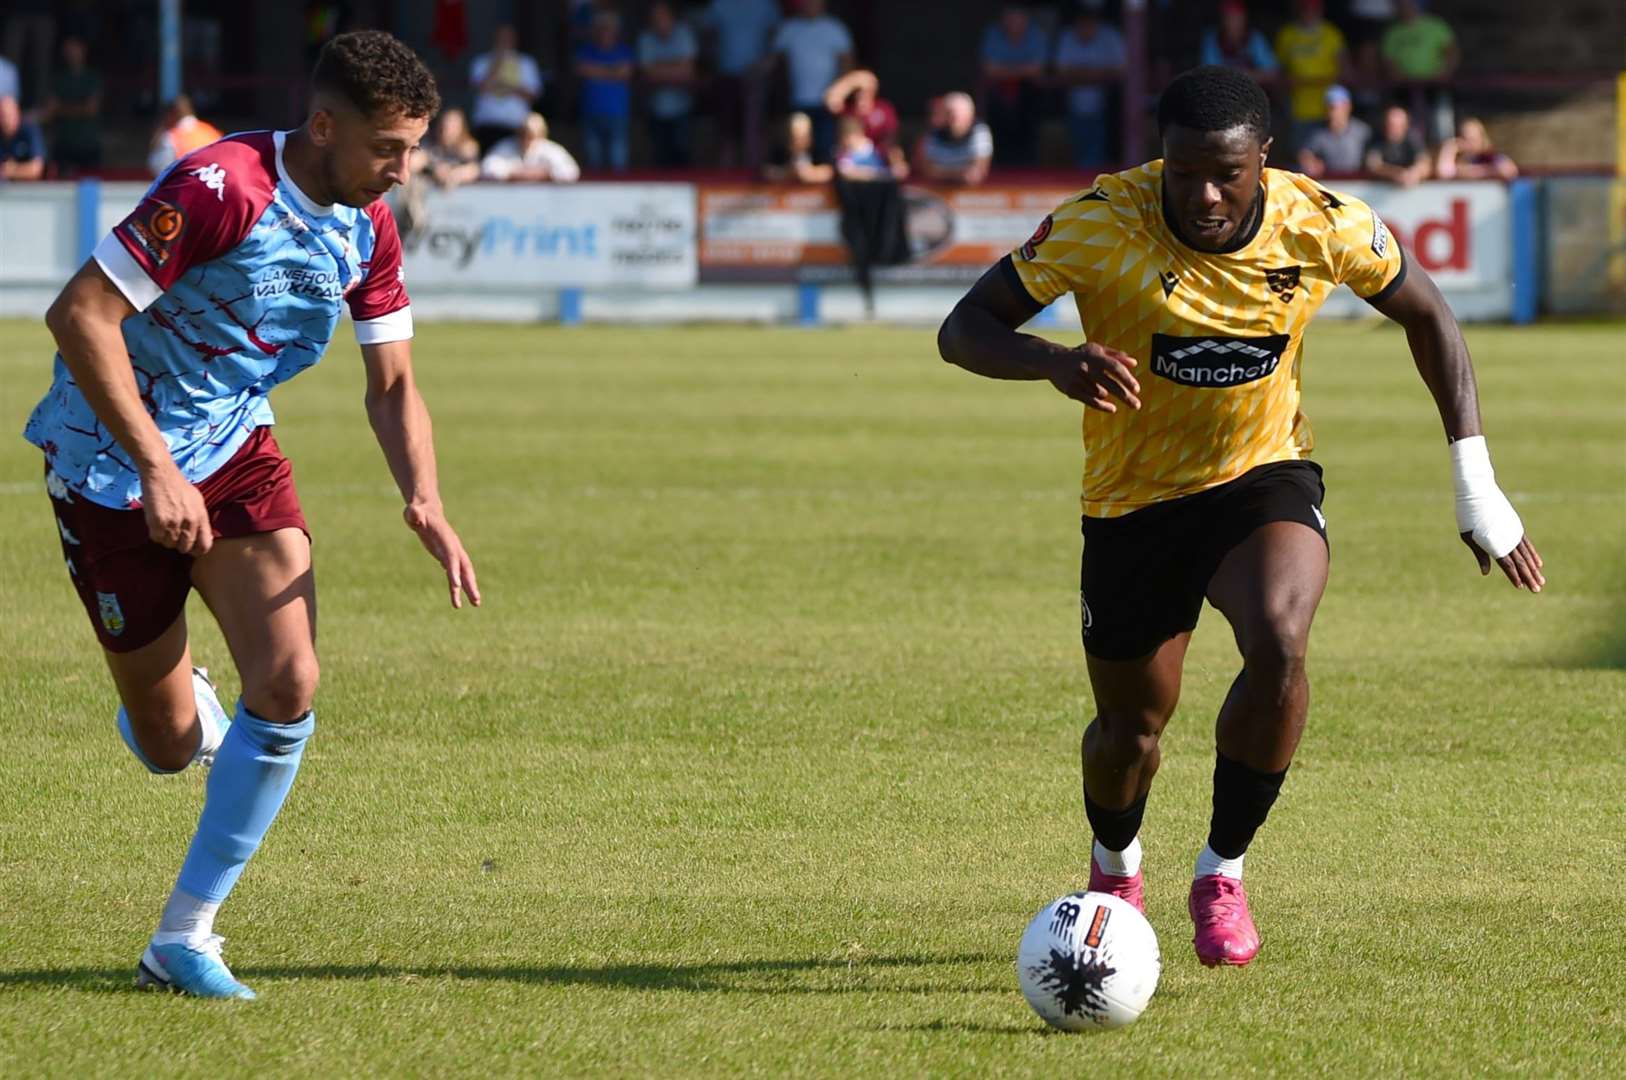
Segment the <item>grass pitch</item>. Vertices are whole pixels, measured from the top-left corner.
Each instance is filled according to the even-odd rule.
[[[638,330],[428,326],[416,341],[422,383],[435,415],[446,501],[476,560],[487,606],[454,614],[436,568],[408,532],[361,408],[362,372],[351,346],[276,395],[280,427],[315,534],[324,674],[317,731],[287,809],[219,920],[233,967],[263,998],[245,1007],[135,994],[130,975],[196,822],[203,777],[151,778],[134,764],[112,731],[113,692],[63,570],[34,452],[14,435],[48,378],[48,338],[37,323],[0,324],[0,548],[5,610],[0,636],[0,1070],[8,1073],[777,1074],[1136,1076],[1617,1075],[1626,1038],[1626,558],[1626,374],[1619,325],[1470,330],[1498,472],[1547,561],[1548,591],[1536,598],[1480,577],[1453,530],[1447,457],[1437,418],[1396,328],[1318,324],[1306,360],[1307,404],[1328,474],[1333,576],[1311,644],[1311,727],[1281,800],[1250,855],[1248,882],[1265,949],[1249,970],[1209,972],[1192,955],[1184,906],[1190,863],[1206,832],[1213,716],[1237,664],[1222,619],[1204,614],[1144,832],[1151,918],[1166,955],[1162,987],[1142,1022],[1116,1035],[1051,1035],[1020,999],[1011,965],[1020,931],[1039,905],[1085,881],[1088,848],[1075,761],[1088,695],[1077,639],[1077,409],[1041,385],[990,384],[939,363],[928,331]],[[200,604],[193,610],[196,653],[235,694],[228,657]]]

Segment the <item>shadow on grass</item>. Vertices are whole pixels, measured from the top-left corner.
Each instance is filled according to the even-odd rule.
[[[1028,1025],[983,1023],[974,1021],[954,1020],[936,1020],[928,1022],[902,1024],[896,1023],[869,1025],[868,1030],[883,1033],[953,1033],[983,1035],[1003,1035],[1044,1038],[1066,1034],[1050,1027],[1035,1017],[1033,1023]]]
[[[384,980],[403,984],[445,980],[488,981],[543,985],[715,993],[784,994],[905,993],[998,993],[1013,989],[1010,979],[978,978],[970,972],[950,977],[910,977],[910,970],[980,965],[1007,960],[983,953],[943,956],[870,956],[823,958],[746,960],[697,964],[656,964],[531,966],[427,965],[366,965],[240,966],[233,973],[251,985],[257,980]],[[0,971],[0,990],[24,987],[56,988],[95,992],[127,991],[133,987],[133,968],[63,968]]]

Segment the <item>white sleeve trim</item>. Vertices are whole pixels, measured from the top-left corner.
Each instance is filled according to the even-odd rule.
[[[356,320],[354,324],[357,341],[361,345],[371,345],[411,339],[413,335],[413,322],[410,305],[395,311],[375,318],[364,320]]]
[[[164,290],[152,280],[115,234],[109,233],[101,240],[91,255],[113,283],[138,311],[143,311],[163,295]]]

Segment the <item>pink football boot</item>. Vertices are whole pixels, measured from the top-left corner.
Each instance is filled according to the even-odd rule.
[[[1117,897],[1132,905],[1144,915],[1144,874],[1139,870],[1131,876],[1120,876],[1108,874],[1101,870],[1092,855],[1088,887],[1089,891],[1106,893]]]
[[[1220,875],[1208,875],[1194,879],[1187,905],[1195,927],[1194,944],[1198,958],[1206,966],[1212,967],[1220,965],[1241,966],[1251,961],[1260,949],[1260,938],[1249,911],[1245,892],[1240,881]]]

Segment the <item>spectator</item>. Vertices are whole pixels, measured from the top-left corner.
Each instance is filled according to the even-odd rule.
[[[1219,7],[1220,24],[1204,32],[1200,49],[1200,64],[1226,66],[1244,70],[1258,82],[1268,85],[1275,80],[1278,70],[1277,60],[1263,34],[1249,27],[1246,5],[1240,0],[1224,0]]]
[[[986,179],[994,151],[994,140],[988,126],[976,119],[975,104],[968,94],[955,91],[934,102],[931,115],[932,128],[922,137],[917,151],[918,161],[917,173],[924,179],[937,182],[976,185]]]
[[[1453,31],[1441,17],[1422,13],[1418,0],[1398,0],[1399,19],[1385,32],[1380,46],[1385,73],[1391,81],[1430,85],[1427,97],[1431,112],[1431,135],[1437,139],[1447,138],[1453,129],[1451,97],[1444,83],[1454,75],[1460,62],[1460,54]]]
[[[1326,122],[1313,131],[1298,151],[1300,170],[1310,177],[1321,177],[1329,174],[1356,174],[1362,169],[1367,146],[1372,134],[1369,126],[1353,115],[1353,104],[1349,91],[1340,85],[1334,85],[1325,92]]]
[[[1108,147],[1109,118],[1107,110],[1107,95],[1100,83],[1120,78],[1124,70],[1127,56],[1124,40],[1118,30],[1102,21],[1103,0],[1078,0],[1072,25],[1059,37],[1055,58],[1056,77],[1068,85],[1067,107],[1073,162],[1080,168],[1094,167],[1114,158]]]
[[[815,163],[813,156],[813,126],[811,118],[804,113],[796,112],[787,117],[783,139],[772,150],[762,170],[764,179],[774,182],[792,182],[806,184],[828,183],[834,175],[833,166]]]
[[[1431,161],[1421,136],[1412,128],[1409,113],[1402,106],[1392,106],[1385,111],[1382,136],[1367,149],[1365,170],[1375,178],[1388,180],[1404,187],[1414,186],[1429,176]]]
[[[1296,18],[1278,32],[1274,46],[1288,85],[1293,148],[1303,147],[1310,136],[1327,117],[1325,97],[1329,88],[1350,70],[1346,41],[1340,30],[1324,18],[1322,0],[1296,0]]]
[[[20,83],[18,70],[16,66],[4,56],[0,54],[0,97],[8,97],[20,102]]]
[[[63,39],[61,47],[62,68],[51,78],[51,92],[43,111],[52,128],[50,155],[60,175],[68,176],[100,167],[102,153],[100,124],[101,80],[99,73],[87,66],[87,52],[84,40],[70,34]]]
[[[1020,3],[1007,3],[1002,7],[999,20],[984,31],[979,53],[989,122],[997,137],[997,153],[1001,164],[1032,165],[1037,159],[1038,82],[1050,57],[1049,43],[1043,29],[1033,23],[1027,8]]]
[[[838,120],[849,117],[858,120],[866,137],[870,139],[883,154],[889,154],[896,144],[899,124],[896,110],[892,103],[879,96],[879,80],[873,71],[858,69],[846,73],[829,86],[825,96],[825,106]]]
[[[1351,49],[1354,72],[1359,80],[1355,96],[1363,104],[1370,104],[1378,100],[1373,89],[1383,81],[1383,70],[1380,55],[1380,43],[1384,34],[1396,16],[1395,0],[1349,0],[1347,17],[1344,23]]]
[[[844,116],[837,122],[836,174],[848,180],[905,179],[908,173],[906,162],[893,160],[869,137],[861,120],[853,116]]]
[[[650,87],[647,101],[655,164],[663,168],[688,166],[691,159],[691,116],[693,109],[692,88],[698,47],[693,34],[687,25],[679,23],[669,0],[657,0],[649,14],[650,26],[639,35],[637,49],[642,78]]]
[[[197,117],[189,97],[183,94],[177,96],[164,111],[154,136],[147,160],[148,169],[153,176],[159,176],[175,161],[194,150],[210,144],[224,137],[219,129]]]
[[[543,116],[531,112],[514,136],[500,141],[485,156],[480,165],[481,178],[505,181],[533,181],[574,182],[580,178],[579,166],[567,149],[548,138],[548,128]]]
[[[714,111],[720,136],[719,159],[724,168],[732,166],[743,152],[748,100],[760,100],[760,88],[751,73],[768,58],[768,46],[781,16],[777,0],[711,0],[701,17],[702,25],[714,35],[713,55],[715,103]]]
[[[591,38],[577,47],[575,71],[581,79],[580,113],[585,154],[589,169],[609,169],[619,172],[627,170],[629,157],[630,87],[635,57],[633,50],[621,40],[621,17],[613,11],[598,10],[593,19]]]
[[[825,14],[825,0],[798,0],[798,14],[784,20],[777,29],[771,47],[771,57],[784,56],[787,68],[791,106],[793,110],[806,113],[813,123],[814,155],[817,160],[828,160],[833,136],[834,117],[825,106],[825,90],[853,65],[853,42],[847,27],[837,19]]]
[[[517,37],[513,26],[500,24],[494,32],[492,50],[473,59],[470,68],[470,80],[475,92],[472,120],[473,132],[482,152],[489,151],[498,141],[511,137],[526,121],[542,92],[544,79],[535,59],[517,50]]]
[[[1475,117],[1466,117],[1460,122],[1457,135],[1445,141],[1439,149],[1436,175],[1442,179],[1500,179],[1506,181],[1514,180],[1519,174],[1518,167],[1509,156],[1495,149],[1481,120]]]
[[[16,96],[0,95],[0,180],[38,180],[44,175],[45,141],[37,124],[23,120]]]
[[[472,135],[463,110],[449,107],[439,114],[432,129],[430,138],[425,141],[417,158],[418,170],[438,187],[449,191],[481,177],[481,156],[478,142]],[[545,140],[546,127],[544,122],[541,132]]]

